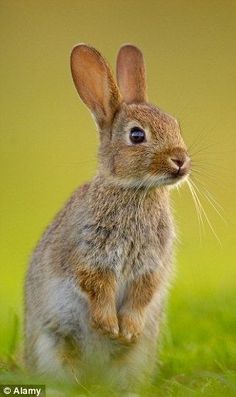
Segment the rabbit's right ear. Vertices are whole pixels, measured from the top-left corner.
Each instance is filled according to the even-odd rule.
[[[126,103],[141,103],[147,101],[146,74],[144,59],[143,55],[140,49],[135,46],[130,44],[126,44],[121,47],[118,54],[117,59],[117,80],[120,91],[123,98]]]
[[[100,128],[103,128],[109,126],[120,103],[120,94],[109,67],[105,60],[97,50],[84,44],[79,44],[72,50],[71,59],[71,66],[72,76],[77,90],[82,100],[89,108],[93,114]]]

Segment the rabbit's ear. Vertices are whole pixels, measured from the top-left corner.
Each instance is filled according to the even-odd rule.
[[[109,67],[105,60],[97,50],[83,44],[79,44],[72,50],[71,59],[71,64],[72,76],[77,90],[82,100],[89,108],[93,114],[100,128],[103,128],[109,126],[120,103],[120,94]]]
[[[145,65],[143,55],[141,51],[136,47],[132,45],[128,44],[121,47],[118,54],[117,59],[117,80],[119,88],[125,102],[128,103],[139,103],[147,101],[146,84],[146,78]]]

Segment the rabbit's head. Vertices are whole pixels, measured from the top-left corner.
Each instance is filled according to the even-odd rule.
[[[176,119],[147,102],[146,81],[144,60],[141,51],[133,45],[125,45],[120,49],[117,59],[117,85],[108,65],[100,53],[91,47],[81,44],[73,49],[71,57],[71,66],[73,79],[78,92],[84,103],[88,106],[94,117],[98,126],[101,141],[99,153],[100,171],[115,182],[125,186],[141,186],[149,187],[174,184],[184,179],[190,173],[190,159],[180,132],[180,128]]]

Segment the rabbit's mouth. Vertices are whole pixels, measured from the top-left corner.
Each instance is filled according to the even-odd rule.
[[[156,154],[152,160],[150,169],[155,179],[155,184],[162,185],[173,185],[178,183],[183,180],[189,175],[191,167],[191,160],[188,154],[186,149],[181,147],[176,147],[176,148],[163,151]]]
[[[173,175],[168,175],[163,178],[163,185],[176,185],[182,183],[188,178],[189,174],[189,172],[181,172],[181,173]]]
[[[152,187],[156,187],[168,185],[173,185],[173,187],[181,183],[185,182],[188,177],[190,172],[188,171],[184,172],[174,173],[171,172],[169,173],[165,173],[161,175],[156,175],[151,177],[149,180],[149,182],[151,178],[151,183],[149,183],[149,186],[152,185]]]

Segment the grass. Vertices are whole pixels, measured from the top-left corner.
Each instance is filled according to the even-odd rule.
[[[168,322],[165,326],[162,343],[159,366],[150,385],[146,386],[141,392],[141,396],[176,397],[192,397],[205,396],[209,397],[236,396],[236,325],[234,295],[234,290],[222,291],[211,295],[209,291],[201,292],[200,296],[194,297],[186,293],[181,296],[181,291],[176,288],[172,291],[168,313]],[[17,316],[13,316],[9,330],[8,351],[1,361],[0,384],[13,383],[43,383],[38,379],[30,378],[22,368],[21,362],[17,357],[17,352],[21,343],[18,329],[19,323]],[[116,392],[105,386],[85,386],[58,385],[50,383],[47,387],[47,396],[57,396],[61,395],[70,396],[117,396]]]

